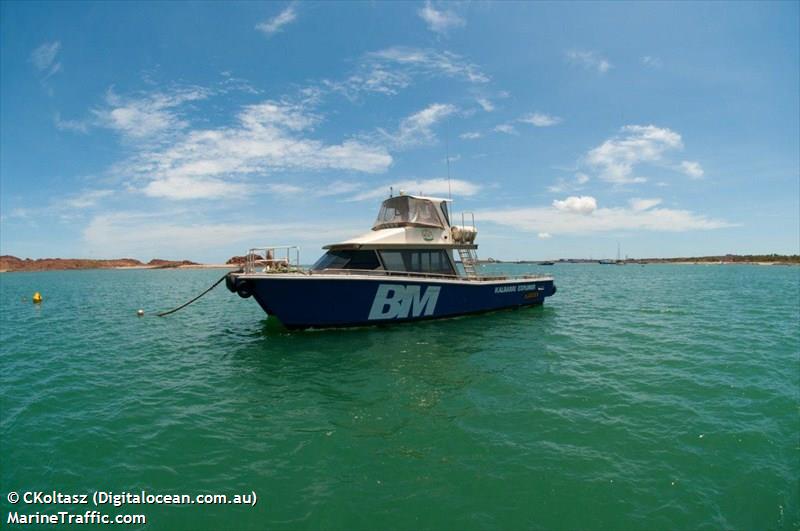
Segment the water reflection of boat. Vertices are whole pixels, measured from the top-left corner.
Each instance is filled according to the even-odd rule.
[[[275,246],[250,249],[242,271],[230,273],[226,280],[227,288],[245,298],[253,296],[263,309],[291,328],[353,326],[449,317],[515,307],[539,305],[556,291],[552,276],[533,275],[513,277],[483,275],[479,271],[474,220],[467,226],[463,213],[461,226],[452,224],[446,199],[401,194],[384,201],[371,231],[353,239],[326,246],[327,251],[310,269],[300,268],[299,247]],[[460,269],[454,260],[453,251],[459,252]]]

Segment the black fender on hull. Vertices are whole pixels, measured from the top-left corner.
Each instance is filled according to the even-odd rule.
[[[247,298],[252,297],[253,291],[249,281],[238,278],[235,274],[229,273],[226,277],[225,282],[228,290],[236,293],[243,298]]]
[[[236,279],[233,275],[233,273],[229,273],[226,277],[225,282],[226,287],[229,291],[233,293],[236,292]]]

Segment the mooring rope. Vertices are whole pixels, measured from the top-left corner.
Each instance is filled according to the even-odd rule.
[[[162,312],[157,314],[157,316],[162,317],[171,314],[180,310],[196,301],[202,297],[213,289],[222,282],[224,281],[227,276],[227,272],[226,274],[207,289],[199,295],[180,306],[168,311]]]

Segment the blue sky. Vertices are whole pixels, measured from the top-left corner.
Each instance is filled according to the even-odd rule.
[[[560,3],[330,3],[67,3],[3,2],[0,6],[0,253],[22,256],[177,258],[219,262],[252,246],[298,243],[306,263],[315,260],[321,246],[368,230],[389,187],[446,197],[448,150],[455,211],[475,212],[481,256],[503,258],[614,257],[618,243],[630,257],[800,252],[800,11],[798,2]]]

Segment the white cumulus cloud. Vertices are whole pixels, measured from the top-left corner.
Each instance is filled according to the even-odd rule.
[[[701,179],[704,175],[704,171],[699,162],[693,161],[682,161],[680,168],[683,173],[694,179]]]
[[[645,178],[633,176],[633,172],[636,165],[645,162],[653,162],[661,160],[666,151],[682,149],[683,145],[681,135],[667,128],[660,128],[653,125],[629,125],[621,128],[621,134],[607,140],[589,152],[586,157],[586,163],[600,170],[600,179],[617,184],[644,182]]]
[[[261,180],[277,172],[295,171],[346,170],[367,173],[379,173],[385,171],[393,161],[386,148],[349,139],[337,144],[329,144],[308,137],[308,133],[320,119],[301,105],[269,100],[261,103],[243,107],[234,125],[213,129],[196,129],[181,134],[163,145],[142,149],[136,156],[115,168],[115,173],[136,183],[146,181],[142,191],[149,196],[171,199],[206,199],[236,196],[249,190],[246,182],[255,178]]]
[[[571,196],[563,200],[554,200],[552,204],[556,209],[560,211],[581,214],[589,214],[593,212],[597,209],[597,203],[595,198],[590,196]]]
[[[583,203],[576,198],[569,198],[563,202],[554,202],[553,206],[501,209],[480,211],[476,212],[476,220],[512,227],[522,231],[555,235],[562,234],[586,234],[624,230],[634,230],[668,232],[679,232],[717,229],[735,226],[734,224],[684,210],[649,207],[645,209],[638,209],[622,207],[598,208],[593,197]],[[574,199],[569,207],[569,199]]]

